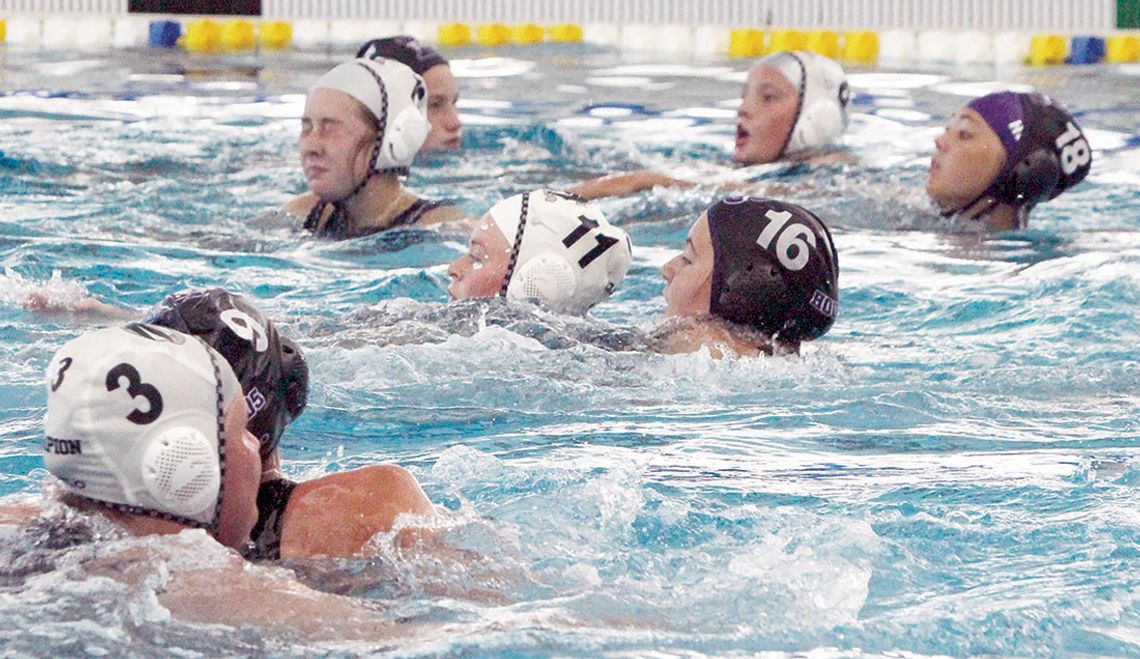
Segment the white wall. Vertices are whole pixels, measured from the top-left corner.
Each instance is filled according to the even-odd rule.
[[[1066,32],[1102,32],[1115,29],[1116,0],[886,0],[263,0],[263,15],[275,18],[369,18],[383,20],[421,20],[425,21],[646,24],[673,23],[693,25],[704,24],[745,27],[861,29],[1026,30]]]
[[[275,19],[371,19],[391,21],[575,23],[718,25],[736,27],[822,28],[838,29],[999,30],[1049,31],[1067,33],[1101,33],[1115,29],[1116,0],[867,0],[263,0],[263,16]],[[0,0],[0,14],[37,13],[80,13],[125,14],[128,0]]]
[[[5,14],[32,13],[40,14],[45,13],[84,13],[107,14],[127,14],[127,0],[0,0],[0,19]]]

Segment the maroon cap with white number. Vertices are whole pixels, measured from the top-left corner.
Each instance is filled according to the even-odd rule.
[[[308,396],[308,367],[299,345],[278,332],[274,323],[244,296],[221,288],[182,291],[168,296],[146,314],[144,322],[164,326],[202,339],[225,358],[238,378],[246,397],[249,413],[247,428],[261,443],[261,456],[266,458],[275,450],[285,429],[306,407]]]
[[[237,379],[223,358],[197,338],[154,325],[133,324],[126,327],[97,330],[70,341],[57,351],[46,372],[47,398],[44,452],[45,467],[60,480],[67,492],[119,510],[167,519],[194,526],[214,528],[220,503],[225,451],[224,426],[226,409],[242,395]]]
[[[829,231],[818,217],[801,206],[766,198],[737,197],[721,200],[708,209],[707,215],[714,256],[710,309],[713,315],[753,327],[785,342],[796,343],[817,338],[827,332],[833,323],[838,310],[838,259]]]

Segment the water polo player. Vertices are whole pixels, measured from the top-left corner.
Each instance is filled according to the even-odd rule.
[[[1092,151],[1081,129],[1069,112],[1043,94],[1002,91],[977,98],[955,112],[945,130],[935,141],[936,152],[932,159],[925,189],[946,217],[956,215],[981,221],[992,231],[1027,227],[1029,211],[1038,204],[1054,198],[1086,177],[1091,167]]]
[[[222,289],[186,291],[170,295],[147,313],[144,322],[171,328],[200,338],[224,357],[237,376],[247,405],[247,430],[259,439],[262,462],[261,484],[257,502],[260,516],[252,534],[257,556],[274,557],[279,550],[282,517],[286,503],[295,483],[283,478],[280,469],[279,442],[285,428],[301,414],[308,401],[309,370],[300,347],[288,338],[280,335],[273,322],[245,297]]]
[[[208,338],[236,351],[239,365],[267,363],[257,352],[271,332],[246,332],[254,315],[233,316],[223,300],[219,323],[207,336],[193,336],[159,325],[137,323],[86,335],[60,349],[48,370],[47,467],[77,495],[112,509],[212,531],[222,544],[241,549],[250,559],[276,559],[282,556],[353,555],[378,532],[389,531],[399,514],[432,514],[434,508],[413,475],[395,465],[374,465],[297,483],[283,479],[264,480],[260,462],[265,446],[246,429],[247,398],[228,358],[205,343]],[[176,314],[189,318],[188,327],[208,326],[217,296],[191,295]],[[242,448],[241,459],[231,457],[227,446]],[[235,328],[238,337],[218,340]],[[221,439],[224,420],[229,445]],[[287,401],[268,401],[268,405],[287,405]],[[97,442],[113,442],[105,450]]]
[[[46,468],[58,481],[56,491],[65,507],[101,516],[133,536],[172,535],[189,528],[203,529],[223,546],[243,551],[257,515],[256,498],[260,476],[259,441],[245,430],[245,408],[240,386],[226,359],[197,338],[160,326],[135,323],[125,327],[98,330],[69,341],[57,351],[46,370],[47,409],[44,419],[43,459]],[[215,552],[192,537],[165,543],[121,544],[125,541],[55,506],[0,503],[0,520],[27,522],[26,532],[67,534],[65,542],[48,542],[41,565],[52,570],[68,545],[111,540],[65,564],[77,574],[118,581],[134,592],[152,593],[163,611],[176,619],[234,626],[266,626],[292,632],[304,628],[338,637],[347,634],[370,637],[387,622],[351,598],[312,590],[289,573],[254,568],[231,552]],[[344,542],[373,529],[360,520],[408,502],[398,497],[348,510],[335,494],[323,510],[299,510],[297,526],[323,524],[303,531]],[[341,484],[367,493],[388,495],[394,490],[367,468],[344,474]],[[334,551],[305,553],[339,555]]]
[[[427,116],[431,129],[420,149],[421,151],[444,150],[455,150],[461,148],[462,124],[458,111],[459,88],[448,61],[435,49],[410,36],[401,35],[393,37],[374,39],[362,44],[355,57],[374,59],[379,58],[392,59],[409,67],[423,79],[427,92]]]
[[[508,198],[497,203],[485,214],[472,233],[468,252],[453,261],[447,270],[451,281],[448,291],[452,300],[498,296],[509,299],[534,301],[554,311],[581,314],[611,294],[624,278],[631,260],[631,243],[624,231],[610,224],[598,208],[564,192],[542,189]]]
[[[82,298],[70,308],[74,311],[102,316],[108,321],[119,322],[141,318],[142,322],[159,325],[201,338],[224,357],[237,375],[249,408],[248,427],[260,441],[266,475],[276,474],[279,459],[277,448],[283,431],[306,407],[308,392],[308,367],[300,347],[291,339],[278,333],[275,325],[247,297],[218,288],[186,290],[169,295],[147,312],[105,304],[93,297]]]
[[[46,372],[48,401],[45,422],[44,466],[59,479],[68,501],[81,507],[91,503],[118,514],[110,517],[130,529],[205,528],[227,547],[243,547],[257,518],[256,498],[261,471],[257,440],[245,431],[245,407],[239,382],[224,358],[200,340],[163,327],[134,323],[125,328],[110,328],[90,333],[68,342],[56,354]]]
[[[302,413],[308,401],[309,371],[301,348],[289,338],[279,334],[274,323],[243,295],[217,288],[182,291],[168,296],[145,314],[143,322],[167,327],[200,338],[225,358],[237,376],[248,406],[247,429],[258,438],[267,476],[274,474],[279,464],[278,447],[284,429]]]
[[[393,60],[359,58],[340,64],[317,80],[307,97],[302,121],[300,157],[309,192],[287,203],[284,211],[305,217],[304,227],[318,237],[345,239],[367,235],[398,226],[433,223],[463,217],[458,208],[418,197],[403,186],[399,178],[408,174],[411,163],[431,128],[426,116],[426,90],[422,79],[406,66]]]
[[[850,95],[844,71],[837,63],[821,55],[807,51],[782,51],[761,59],[750,69],[743,88],[738,112],[733,161],[741,165],[763,164],[783,160],[806,160],[826,154],[847,127]],[[643,170],[594,179],[571,187],[570,191],[589,199],[629,194],[658,186],[691,186],[695,183],[674,178],[656,171]]]
[[[726,198],[707,209],[691,228],[684,251],[663,266],[665,315],[695,321],[681,324],[664,336],[664,350],[671,352],[687,352],[707,347],[721,353],[721,346],[738,355],[797,353],[801,342],[818,338],[830,329],[838,312],[838,259],[830,233],[817,216],[798,205],[765,198]]]
[[[844,71],[837,63],[819,54],[807,51],[782,51],[764,58],[751,68],[745,83],[739,108],[733,161],[745,165],[766,163],[788,158],[800,158],[816,154],[828,147],[843,134],[848,122],[849,89]]]
[[[285,428],[303,412],[308,400],[309,375],[307,363],[299,346],[277,332],[275,324],[245,297],[222,289],[186,291],[170,295],[146,314],[145,321],[199,337],[225,357],[237,375],[247,404],[247,429],[259,439],[263,468],[257,502],[260,515],[252,534],[256,557],[275,557],[279,551],[282,517],[286,503],[295,483],[283,477],[280,471],[279,442]]]

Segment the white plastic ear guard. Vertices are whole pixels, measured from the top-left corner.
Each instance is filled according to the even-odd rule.
[[[841,136],[845,129],[847,122],[845,105],[830,101],[818,100],[809,106],[805,105],[790,138],[787,151],[793,152],[825,146]]]
[[[508,288],[508,299],[534,300],[550,308],[558,309],[564,306],[567,301],[574,299],[577,289],[578,277],[575,272],[575,267],[562,255],[547,253],[532,257],[515,270]]]
[[[214,523],[221,494],[224,411],[243,399],[239,382],[225,359],[197,338],[155,326],[134,324],[90,332],[61,346],[46,371],[47,409],[44,420],[44,464],[68,492],[111,506],[206,527]]]
[[[405,107],[388,127],[381,149],[382,156],[377,160],[377,170],[408,164],[412,161],[430,131],[431,127],[425,115],[420,112],[417,107]]]
[[[166,430],[149,441],[142,459],[142,482],[163,510],[174,514],[190,517],[215,504],[221,484],[218,452],[211,441],[195,428],[184,426],[176,426]]]
[[[513,246],[514,269],[508,273],[505,295],[510,299],[534,300],[555,311],[582,314],[614,291],[626,274],[631,258],[630,245],[625,232],[609,223],[599,208],[564,192],[542,189],[527,193],[528,204],[525,218],[521,218],[523,194],[500,201],[488,211],[508,242],[515,242],[522,224],[521,240]]]

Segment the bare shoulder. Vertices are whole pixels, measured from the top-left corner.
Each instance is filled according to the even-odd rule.
[[[285,204],[282,208],[284,212],[303,217],[307,216],[312,209],[318,202],[318,197],[311,193],[306,193],[296,197]]]
[[[705,347],[713,359],[721,359],[725,357],[750,357],[768,354],[767,346],[761,346],[760,336],[748,336],[752,333],[743,328],[736,331],[713,319],[680,318],[664,324],[655,331],[659,351],[669,354],[678,354],[696,352]]]
[[[467,219],[467,215],[460,207],[453,205],[442,205],[427,211],[418,219],[417,224],[426,225],[458,221]]]
[[[282,535],[281,550],[282,557],[335,556],[350,556],[358,554],[372,536],[392,530],[397,518],[402,515],[431,515],[436,511],[414,476],[406,470],[395,465],[375,465],[328,475],[298,484],[291,496],[285,512]]]
[[[359,506],[376,513],[376,506],[383,508],[418,514],[432,514],[434,509],[415,478],[410,472],[396,465],[385,464],[368,466],[328,475],[297,484],[288,506],[286,521],[303,512],[319,515],[323,511],[337,510],[349,514],[357,514]]]

